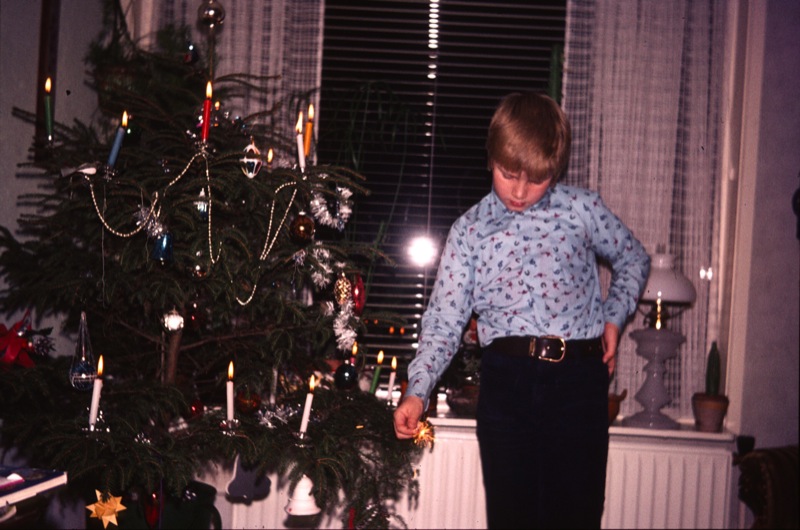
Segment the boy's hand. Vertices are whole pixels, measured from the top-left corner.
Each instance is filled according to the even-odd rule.
[[[394,427],[396,435],[398,439],[408,439],[413,437],[416,433],[421,416],[422,416],[424,403],[421,399],[415,396],[405,396],[394,412]]]
[[[604,350],[603,361],[608,367],[609,377],[613,374],[615,367],[616,355],[619,337],[619,330],[616,325],[608,322],[605,325],[602,341]]]

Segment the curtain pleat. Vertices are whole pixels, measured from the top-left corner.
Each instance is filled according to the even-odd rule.
[[[676,257],[677,267],[694,283],[698,293],[697,301],[668,325],[687,337],[678,357],[669,362],[665,381],[673,401],[667,412],[677,417],[691,417],[691,395],[703,388],[705,358],[710,342],[717,339],[717,318],[712,315],[709,299],[716,296],[716,276],[711,281],[699,279],[700,268],[717,270],[719,184],[718,137],[723,37],[723,2],[711,0],[620,1],[572,0],[568,3],[564,90],[564,106],[573,126],[573,153],[566,181],[598,190],[608,204],[634,232],[651,254],[662,248]],[[644,360],[635,354],[635,344],[626,334],[621,343],[614,388],[633,393],[642,385]],[[631,414],[641,407],[632,399],[623,403],[622,414]],[[626,331],[642,328],[642,317],[638,314]]]

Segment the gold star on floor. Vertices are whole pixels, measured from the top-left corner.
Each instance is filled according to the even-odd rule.
[[[126,508],[121,502],[122,497],[116,497],[109,495],[105,501],[101,492],[95,489],[98,502],[85,507],[91,512],[89,517],[97,518],[101,520],[105,529],[110,522],[118,526],[117,517],[118,513],[126,509]]]

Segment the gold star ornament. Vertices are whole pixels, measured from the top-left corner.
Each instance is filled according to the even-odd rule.
[[[110,522],[118,526],[117,517],[118,513],[126,509],[126,508],[121,502],[122,497],[115,497],[110,495],[105,499],[100,491],[96,490],[97,502],[86,506],[86,509],[90,511],[90,518],[97,518],[101,520],[105,529],[108,525]]]
[[[435,441],[434,429],[431,423],[426,418],[424,421],[420,421],[418,424],[417,430],[413,438],[415,444],[419,446],[432,448]]]

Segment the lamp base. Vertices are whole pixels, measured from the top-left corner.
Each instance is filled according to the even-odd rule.
[[[623,426],[634,427],[671,430],[680,428],[679,423],[664,414],[657,411],[641,411],[631,416],[624,419],[621,422]]]
[[[645,380],[635,397],[636,401],[642,405],[644,410],[622,420],[622,425],[626,426],[659,429],[679,429],[679,424],[659,411],[671,401],[664,382],[665,364],[667,360],[676,356],[678,352],[678,347],[686,340],[681,334],[663,329],[646,328],[634,331],[630,334],[637,344],[637,355],[648,360],[643,370],[645,374]]]

